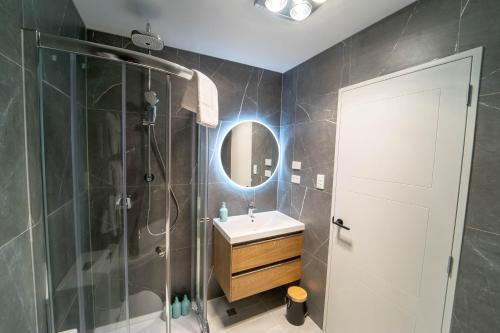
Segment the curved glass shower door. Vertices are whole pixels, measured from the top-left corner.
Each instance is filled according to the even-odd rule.
[[[39,78],[42,144],[46,246],[47,251],[48,323],[50,333],[76,329],[80,332],[110,332],[122,329],[128,330],[129,311],[128,307],[127,238],[126,186],[125,141],[124,127],[126,116],[121,97],[117,102],[104,94],[98,94],[99,88],[106,85],[106,80],[113,82],[113,89],[118,96],[122,95],[123,74],[126,68],[120,64],[103,60],[91,59],[71,53],[39,49]],[[99,81],[91,85],[95,77],[99,76]],[[96,71],[97,63],[101,68]]]
[[[39,79],[44,193],[48,299],[47,315],[49,332],[65,331],[107,333],[146,331],[156,333],[167,333],[167,325],[161,314],[166,298],[166,228],[169,209],[168,191],[169,135],[169,121],[166,74],[152,73],[152,87],[147,87],[148,70],[115,62],[47,49],[39,49]],[[162,103],[158,107],[154,125],[144,123],[144,91],[150,88],[157,90]],[[145,181],[146,174],[154,175],[152,180]]]
[[[195,124],[192,113],[180,114],[178,104],[172,117],[172,96],[180,97],[185,86],[180,84],[173,94],[169,76],[164,73],[121,62],[38,47],[38,78],[40,105],[44,202],[44,221],[46,256],[47,307],[38,310],[46,312],[48,332],[95,333],[164,333],[208,331],[206,302],[208,270],[207,240],[211,224],[207,217],[208,130]],[[196,315],[184,316],[181,320],[171,321],[169,305],[175,296],[182,298],[185,294],[191,299]],[[177,161],[173,170],[170,161]]]

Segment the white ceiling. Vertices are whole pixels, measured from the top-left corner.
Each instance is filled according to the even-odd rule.
[[[160,34],[168,46],[182,49],[242,63],[280,72],[284,72],[361,30],[415,1],[416,0],[329,0],[306,20],[301,22],[294,22],[280,18],[262,9],[254,7],[253,0],[73,0],[88,28],[129,37],[131,30],[136,29],[144,30],[147,19],[152,23],[152,31]]]

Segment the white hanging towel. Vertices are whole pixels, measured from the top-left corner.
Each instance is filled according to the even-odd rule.
[[[196,70],[193,70],[194,74],[185,92],[181,103],[181,107],[197,114],[197,123],[206,127],[215,128],[218,124],[218,95],[217,88],[213,81],[204,74]]]

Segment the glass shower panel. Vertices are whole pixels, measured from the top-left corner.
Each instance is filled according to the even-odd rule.
[[[169,144],[170,119],[169,106],[169,95],[166,74],[134,66],[126,66],[126,126],[126,164],[127,196],[131,202],[127,213],[128,259],[127,264],[131,331],[145,329],[149,332],[160,333],[166,332],[166,321],[162,320],[161,312],[166,299],[166,285],[167,281],[166,262],[167,217],[170,211],[168,190],[170,179],[169,165],[170,161]],[[154,93],[158,102],[154,107],[146,100],[145,95],[147,91]]]
[[[207,311],[208,266],[208,233],[211,227],[211,221],[208,217],[207,207],[208,199],[208,144],[209,137],[207,127],[197,126],[198,130],[197,141],[197,196],[196,244],[196,281],[195,285],[196,291],[196,306],[200,323],[203,332],[208,332]]]
[[[128,306],[127,261],[127,227],[126,223],[128,202],[125,193],[125,134],[124,125],[126,121],[124,95],[125,85],[125,66],[120,63],[93,58],[87,58],[87,104],[89,183],[91,240],[92,252],[92,274],[93,278],[95,327],[102,332],[128,332],[129,311]]]
[[[107,326],[105,333],[119,327],[127,327],[128,314],[125,308],[127,296],[125,278],[124,228],[122,202],[123,174],[122,151],[122,104],[112,105],[110,94],[121,96],[122,74],[121,65],[114,62],[88,58],[69,53],[40,48],[38,71],[42,120],[42,150],[44,193],[45,227],[47,249],[49,296],[49,332],[55,332],[76,329],[80,332],[92,332],[103,326]]]

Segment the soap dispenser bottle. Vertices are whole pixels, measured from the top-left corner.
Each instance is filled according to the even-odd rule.
[[[228,218],[228,211],[225,202],[222,202],[219,212],[219,216],[220,222],[226,222]]]
[[[181,312],[182,316],[186,316],[189,315],[191,307],[191,304],[186,294],[184,294],[183,299],[181,303]]]
[[[178,298],[179,297],[175,297],[175,299],[172,305],[172,317],[175,319],[180,317],[181,315],[181,304]]]

